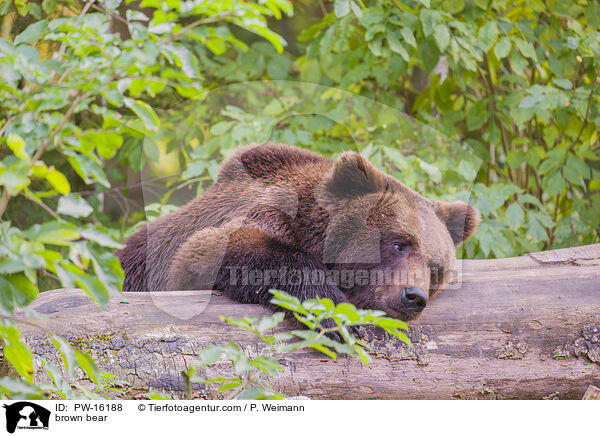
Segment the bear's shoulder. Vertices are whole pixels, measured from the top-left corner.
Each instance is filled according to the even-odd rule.
[[[319,155],[307,150],[301,149],[284,144],[268,142],[263,144],[252,144],[239,148],[236,152],[223,162],[218,176],[217,183],[224,183],[231,181],[247,179],[249,175],[252,179],[260,179],[264,181],[274,180],[281,174],[290,170],[290,169],[311,164],[318,164],[326,162],[326,159]]]

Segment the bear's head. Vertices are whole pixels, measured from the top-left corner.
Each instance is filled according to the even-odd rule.
[[[479,221],[478,211],[472,206],[462,202],[446,202],[427,199],[392,177],[377,169],[361,155],[355,152],[344,152],[333,165],[318,189],[317,200],[322,208],[326,209],[329,217],[322,250],[324,263],[331,269],[339,273],[340,288],[352,303],[359,307],[384,310],[390,316],[406,320],[416,319],[425,307],[431,295],[446,286],[454,271],[457,246],[473,234]]]

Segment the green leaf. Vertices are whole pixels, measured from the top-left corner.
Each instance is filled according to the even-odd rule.
[[[583,181],[580,174],[573,168],[568,166],[564,166],[562,170],[563,175],[567,181],[574,185],[583,186]]]
[[[446,0],[440,4],[443,10],[451,14],[457,14],[462,11],[465,7],[465,0]]]
[[[335,0],[334,7],[334,13],[336,17],[341,18],[347,15],[350,11],[350,0]]]
[[[580,174],[583,178],[587,179],[591,177],[591,170],[589,166],[585,162],[579,158],[572,155],[568,157],[566,164],[567,167],[571,167]]]
[[[161,401],[172,400],[174,399],[162,393],[158,392],[150,392],[147,397],[153,400],[159,400]]]
[[[533,168],[537,168],[542,159],[546,156],[545,149],[541,146],[534,146],[528,148],[526,155],[526,159],[528,164]]]
[[[368,42],[368,46],[370,51],[376,56],[379,57],[383,55],[383,37],[379,36],[376,37],[376,38]]]
[[[270,302],[281,307],[306,315],[309,313],[300,302],[298,299],[282,291],[273,290],[268,291],[275,296]]]
[[[75,350],[71,346],[71,345],[58,335],[53,335],[51,340],[54,346],[60,353],[62,357],[64,365],[67,370],[69,375],[73,378],[75,377],[75,370],[77,366],[77,359],[75,355]]]
[[[394,31],[391,31],[388,27],[386,34],[390,48],[394,52],[399,54],[407,63],[410,59],[410,55],[402,44]]]
[[[563,150],[556,148],[552,150],[552,151],[548,153],[546,158],[542,163],[537,169],[538,174],[545,174],[554,169],[561,166],[559,164],[562,160],[564,156],[564,148]]]
[[[152,108],[146,103],[140,100],[136,100],[126,97],[124,100],[125,105],[131,109],[140,119],[144,121],[146,128],[150,130],[156,130],[160,125],[160,121],[158,117]]]
[[[52,168],[46,174],[46,179],[54,188],[57,191],[61,194],[65,195],[70,193],[71,189],[68,179],[61,172],[56,169]]]
[[[360,317],[355,306],[349,303],[341,303],[335,306],[334,314],[342,314],[346,316],[349,322],[357,321]]]
[[[527,227],[528,225],[527,236],[534,241],[540,241],[546,239],[546,232],[545,228],[541,222],[538,218],[538,214],[535,214],[529,211],[528,216],[528,220]]]
[[[90,184],[95,180],[105,187],[110,188],[110,183],[107,178],[103,168],[95,162],[89,157],[71,150],[64,150],[64,154],[66,155],[69,162],[73,168],[85,183]]]
[[[64,246],[68,246],[81,237],[75,226],[71,224],[53,221],[42,224],[36,224],[26,231],[24,233],[25,236],[31,240],[54,245]]]
[[[427,40],[423,42],[418,44],[418,49],[419,57],[423,63],[423,66],[429,71],[433,70],[433,69],[437,64],[440,57],[440,52],[435,41]]]
[[[35,283],[34,283],[22,274],[13,274],[5,276],[5,279],[12,288],[15,304],[19,307],[24,307],[33,301],[37,296],[39,291]]]
[[[252,364],[262,371],[266,373],[271,376],[277,376],[278,371],[282,371],[284,368],[277,360],[269,357],[258,357],[252,361]]]
[[[36,42],[41,36],[45,34],[48,29],[48,23],[46,19],[37,21],[27,27],[25,30],[15,37],[14,44],[17,45],[23,43],[28,44],[32,44]]]
[[[505,58],[510,53],[511,47],[511,42],[509,37],[503,37],[499,39],[494,48],[494,52],[497,58],[500,59]]]
[[[12,1],[5,0],[0,2],[0,16],[4,16],[8,14],[11,11],[12,7]]]
[[[510,117],[516,124],[519,129],[523,129],[525,122],[531,119],[534,114],[534,109],[530,108],[514,107],[510,107]]]
[[[400,31],[401,34],[405,42],[410,45],[416,48],[417,44],[415,38],[411,29],[407,27],[403,27]]]
[[[77,266],[64,261],[56,266],[57,275],[65,287],[72,287],[72,283],[84,289],[92,300],[93,301],[103,306],[107,304],[109,300],[109,293],[105,286],[100,282],[98,278],[87,273]]]
[[[7,397],[15,399],[20,398],[36,400],[43,400],[47,399],[45,394],[38,386],[30,384],[23,380],[11,377],[2,377],[0,380],[0,388]]]
[[[526,77],[526,74],[524,70],[527,65],[527,62],[523,56],[516,50],[512,50],[510,53],[510,60],[511,66],[513,70],[516,74],[521,76]]]
[[[12,314],[15,306],[14,301],[14,288],[4,277],[0,276],[0,311],[7,314]],[[3,261],[0,261],[0,271],[1,267]]]
[[[78,366],[82,369],[95,384],[99,384],[99,374],[100,374],[95,362],[88,354],[75,350],[75,355]]]
[[[241,385],[243,380],[239,379],[238,380],[230,383],[225,383],[220,386],[219,385],[218,391],[221,392],[226,390],[230,390],[235,388]]]
[[[102,230],[101,226],[87,226],[89,227],[82,228],[79,232],[82,238],[93,241],[105,247],[117,249],[122,248],[122,246],[119,242],[115,241],[111,235],[107,232]]]
[[[263,316],[256,326],[257,331],[261,334],[263,334],[269,330],[274,328],[282,322],[285,314],[282,312],[277,312],[270,316]]]
[[[471,105],[467,111],[467,127],[469,131],[477,130],[482,127],[487,121],[489,117],[489,112],[487,109],[487,98],[484,98],[477,101]]]
[[[157,144],[149,138],[145,138],[143,144],[143,150],[144,154],[154,162],[159,164],[160,156],[160,150]]]
[[[369,28],[385,21],[387,16],[386,12],[383,8],[379,7],[370,7],[365,9],[363,14],[361,18],[360,17],[360,22],[365,28]]]
[[[490,50],[496,43],[498,37],[499,31],[497,25],[495,21],[488,21],[479,29],[478,36],[478,41],[481,48],[486,52]]]
[[[442,175],[439,169],[434,165],[433,165],[421,160],[419,160],[419,164],[420,168],[424,170],[429,176],[434,183],[439,183],[441,180]]]
[[[592,28],[597,30],[600,25],[600,3],[596,0],[592,0],[588,2],[588,5],[585,10],[585,16],[586,20]]]
[[[221,55],[226,52],[227,46],[224,40],[219,38],[215,38],[213,39],[207,39],[206,38],[205,43],[208,49],[212,51],[215,55]]]
[[[534,48],[533,47],[530,43],[519,38],[515,38],[514,41],[517,47],[523,56],[524,56],[531,59],[535,62],[537,62],[537,55]]]
[[[165,47],[171,52],[176,63],[182,70],[186,76],[192,79],[197,78],[199,74],[198,69],[198,61],[187,48],[182,45],[170,45]],[[221,54],[225,52],[226,46],[223,41],[223,50],[218,50],[221,52],[215,54]]]
[[[519,149],[511,151],[506,157],[506,160],[508,164],[511,168],[517,168],[522,165],[526,158],[526,154],[523,150]]]
[[[52,13],[56,7],[58,2],[58,0],[42,0],[42,7],[44,11],[48,14]]]
[[[420,19],[425,37],[427,37],[433,33],[435,28],[441,21],[441,16],[439,12],[434,10],[423,8],[420,12]]]
[[[565,184],[564,179],[560,171],[555,171],[552,175],[544,177],[542,184],[544,186],[547,193],[552,196],[557,196],[562,193],[565,188]]]
[[[434,32],[434,37],[439,48],[440,52],[443,52],[448,46],[450,42],[450,33],[448,27],[444,24],[440,24],[435,27]]]
[[[208,366],[212,365],[217,362],[217,361],[224,352],[221,346],[216,345],[213,345],[202,348],[199,352],[198,355],[198,362],[195,362],[201,366]]]
[[[62,399],[65,399],[67,394],[72,392],[69,385],[63,377],[61,369],[57,366],[49,362],[43,358],[39,358],[40,361],[46,373],[50,378],[56,387],[56,389],[60,391],[58,395],[61,395]]]
[[[16,196],[21,190],[25,188],[30,184],[30,180],[26,172],[26,168],[14,168],[1,173],[0,174],[0,185],[6,186],[6,189],[11,196]]]
[[[117,295],[120,293],[124,275],[118,258],[112,253],[101,248],[86,244],[84,247],[88,249],[86,255],[91,260],[93,265],[95,274],[111,295]]]
[[[539,208],[539,209],[543,209],[543,206],[539,200],[539,199],[530,194],[524,194],[519,196],[519,201],[524,204],[527,203],[533,204]]]
[[[0,310],[5,313],[11,314],[16,307],[24,307],[31,303],[38,295],[38,290],[35,284],[22,274],[13,274],[2,272],[5,276],[0,278]],[[18,271],[22,271],[24,265],[22,262],[21,267]],[[0,264],[4,263],[0,260]]]
[[[206,168],[206,161],[191,161],[187,166],[184,172],[182,173],[181,178],[185,180],[197,177],[203,174]]]
[[[215,124],[210,128],[210,132],[212,135],[219,136],[224,134],[231,130],[232,127],[235,123],[231,121],[222,121]]]
[[[82,198],[79,194],[68,194],[70,195],[63,196],[59,199],[57,211],[59,214],[72,216],[77,218],[86,217],[93,211],[93,209],[86,200]]]
[[[10,363],[17,372],[17,373],[25,378],[28,383],[33,383],[34,367],[32,354],[28,347],[21,341],[19,329],[18,330],[12,326],[4,326],[0,325],[0,336],[4,343],[4,356]]]
[[[308,346],[317,350],[331,358],[334,359],[338,356],[337,355],[336,353],[325,346],[317,343],[309,343]]]
[[[571,81],[567,79],[559,78],[554,78],[553,77],[552,82],[558,86],[563,89],[568,90],[572,89],[573,85]]]
[[[99,155],[107,159],[114,157],[117,151],[123,145],[123,138],[120,134],[113,132],[91,132],[81,135],[79,138],[83,147],[86,147],[90,149],[96,148]]]
[[[7,141],[7,145],[16,156],[21,159],[25,160],[29,159],[29,155],[25,152],[25,143],[22,137],[17,134],[12,133],[8,135]]]
[[[482,227],[477,231],[481,235],[479,238],[479,242],[480,248],[485,256],[487,257],[491,251],[494,244],[494,241],[492,233],[488,231],[484,231]],[[488,226],[482,226],[487,230]]]
[[[524,221],[525,215],[523,209],[519,204],[515,203],[511,203],[506,210],[505,215],[510,226],[515,232],[520,228]]]

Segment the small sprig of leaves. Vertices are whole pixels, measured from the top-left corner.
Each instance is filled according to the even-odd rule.
[[[285,356],[303,349],[312,348],[334,359],[341,353],[361,360],[366,366],[370,361],[370,345],[353,334],[358,326],[375,326],[400,339],[407,344],[411,344],[406,334],[409,326],[403,321],[387,317],[384,311],[358,309],[350,303],[334,304],[329,298],[319,298],[302,301],[282,291],[270,290],[274,296],[272,303],[290,311],[300,323],[306,326],[309,330],[274,331],[284,319],[285,315],[282,311],[261,317],[220,317],[223,321],[255,334],[266,346],[262,354],[255,358],[250,358],[240,345],[233,342],[205,347],[199,353],[198,358],[183,375],[187,388],[187,397],[191,398],[191,387],[193,383],[218,386],[218,392],[227,392],[227,398],[248,399],[280,399],[285,396],[272,388],[267,377],[276,377],[284,368],[280,362]],[[225,360],[231,362],[234,375],[230,377],[206,377],[206,368],[217,364]],[[327,336],[328,333],[337,333],[343,342],[336,341]]]
[[[65,399],[105,399],[110,391],[116,391],[110,384],[115,376],[99,370],[94,361],[89,354],[78,350],[58,335],[52,334],[50,343],[59,351],[62,359],[60,367],[40,357],[39,362],[49,381],[36,384],[34,377],[37,371],[36,362],[30,349],[22,339],[19,330],[5,321],[0,326],[0,336],[4,344],[4,357],[21,378],[5,376],[0,378],[0,397],[15,399],[46,399],[50,397]],[[91,382],[91,386],[86,386],[79,382],[78,371],[82,371]]]

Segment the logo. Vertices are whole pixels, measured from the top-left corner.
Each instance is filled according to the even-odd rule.
[[[23,429],[48,429],[51,412],[45,408],[34,403],[25,401],[21,401],[8,405],[2,405],[6,410],[6,428],[9,433],[14,433],[16,428]]]

